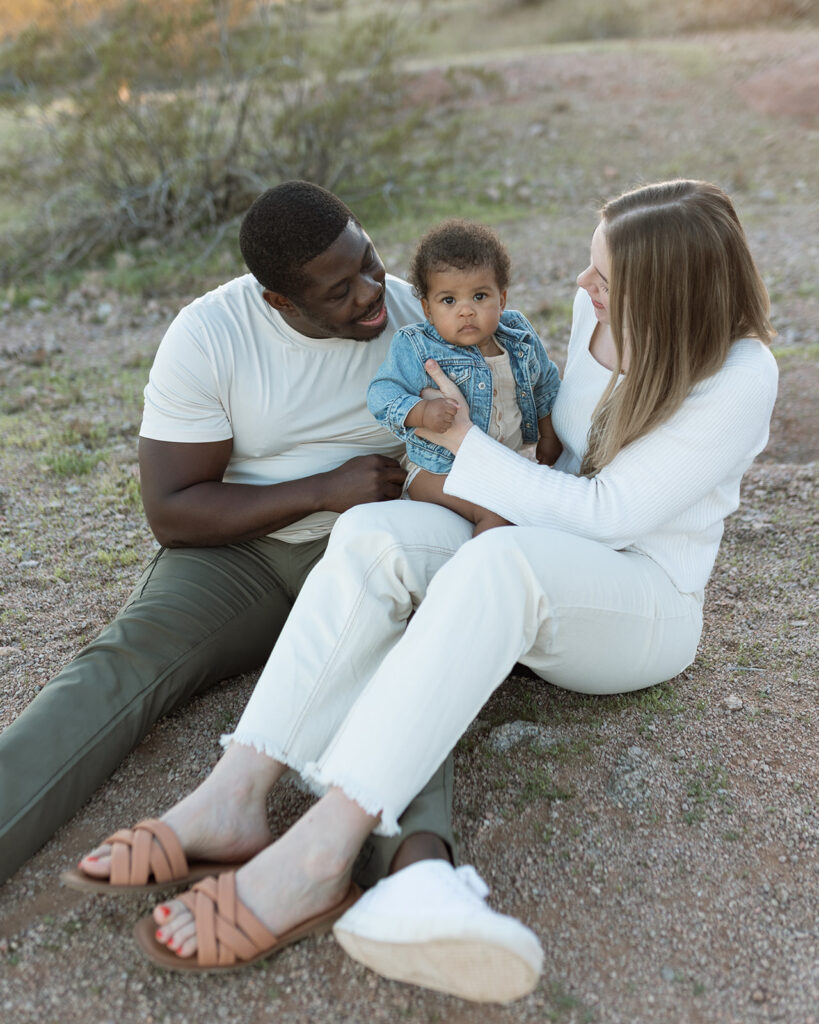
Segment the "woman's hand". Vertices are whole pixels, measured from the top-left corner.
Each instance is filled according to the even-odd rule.
[[[460,390],[446,375],[435,360],[429,358],[425,364],[425,370],[434,381],[437,389],[425,388],[420,397],[427,399],[443,397],[457,404],[457,409],[453,421],[446,431],[440,433],[421,428],[416,428],[416,434],[429,441],[442,445],[454,454],[457,452],[463,439],[473,424],[470,418],[468,406]]]

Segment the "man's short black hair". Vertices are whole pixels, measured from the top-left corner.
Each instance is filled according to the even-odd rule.
[[[239,234],[240,249],[247,267],[264,288],[291,298],[298,297],[305,282],[302,267],[331,246],[351,221],[359,223],[348,207],[327,189],[307,181],[290,180],[268,189],[253,202],[243,219]]]
[[[448,268],[468,270],[487,267],[493,271],[499,291],[504,291],[508,286],[511,268],[510,258],[507,251],[494,231],[482,224],[460,219],[449,219],[427,232],[420,240],[410,263],[409,278],[419,298],[427,298],[430,273]]]

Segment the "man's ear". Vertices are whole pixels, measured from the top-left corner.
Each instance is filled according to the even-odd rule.
[[[298,312],[292,301],[280,293],[265,289],[263,292],[263,297],[270,306],[277,311],[285,315],[293,316]]]

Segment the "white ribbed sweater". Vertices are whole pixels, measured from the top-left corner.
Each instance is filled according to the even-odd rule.
[[[625,448],[593,479],[576,476],[586,449],[591,414],[611,374],[588,351],[596,320],[588,294],[580,289],[575,300],[573,322],[564,379],[551,417],[565,450],[553,468],[536,465],[494,441],[474,426],[466,435],[445,484],[446,493],[481,504],[518,525],[551,527],[599,541],[613,548],[643,552],[661,565],[681,592],[700,592],[710,575],[722,536],[724,519],[738,507],[741,476],[767,442],[769,423],[777,389],[778,367],[768,348],[756,339],[737,340],[719,371],[694,387],[679,410],[668,421]]]

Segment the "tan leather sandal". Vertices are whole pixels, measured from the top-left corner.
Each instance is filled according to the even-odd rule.
[[[134,935],[138,945],[147,958],[160,967],[183,972],[219,972],[234,971],[271,956],[303,938],[328,932],[334,923],[361,895],[360,887],[352,883],[345,897],[332,908],[305,921],[279,936],[274,935],[239,899],[236,892],[235,871],[230,871],[197,883],[190,891],[176,897],[192,911],[195,920],[197,939],[197,955],[184,959],[155,939],[157,925],[151,914],[143,918],[134,927]]]
[[[82,891],[119,894],[136,894],[154,892],[176,887],[183,887],[203,878],[240,865],[235,862],[194,861],[189,863],[178,838],[170,827],[157,819],[145,819],[130,829],[119,830],[103,842],[112,846],[110,874],[108,878],[94,878],[78,868],[64,871],[61,875],[62,882],[68,887]]]

